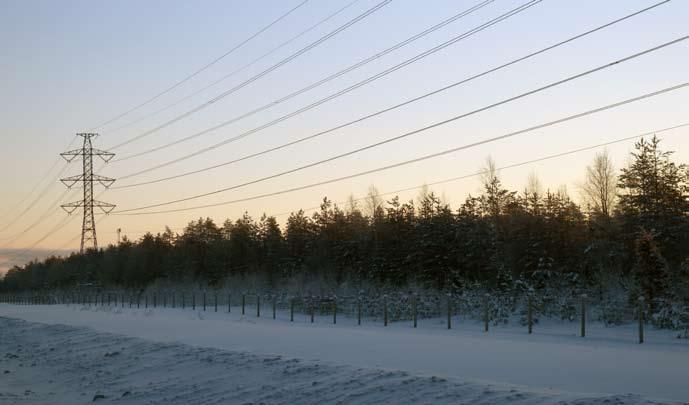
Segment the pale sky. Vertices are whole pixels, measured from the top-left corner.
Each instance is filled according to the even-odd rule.
[[[44,237],[66,218],[58,204],[80,199],[79,190],[67,193],[57,177],[63,163],[42,178],[78,132],[85,131],[132,108],[209,63],[302,1],[120,1],[116,2],[4,0],[0,5],[0,70],[1,186],[0,249],[79,249],[80,213],[53,235]],[[322,159],[438,122],[605,64],[688,34],[689,0],[673,0],[646,13],[503,70],[394,111],[298,145],[229,166],[167,182],[104,192],[99,198],[125,209],[177,199],[238,184]],[[656,3],[648,0],[545,0],[530,9],[372,83],[272,127],[194,158],[115,183],[121,185],[160,178],[224,162],[326,129],[455,82]],[[140,216],[110,215],[98,223],[99,246],[114,242],[117,228],[134,240],[146,231],[159,232],[166,224],[175,230],[201,215],[220,223],[248,211],[251,215],[278,214],[316,206],[324,195],[337,202],[364,195],[370,183],[385,192],[477,172],[490,154],[502,166],[689,122],[689,87],[664,95],[505,140],[391,170],[297,192],[241,203],[177,213]],[[514,131],[689,81],[689,40],[526,98],[451,123],[414,136],[300,172],[208,197],[164,207],[179,208],[249,197],[375,168]],[[199,112],[114,151],[120,158],[185,137],[251,111],[379,52],[479,2],[396,0],[306,53]],[[351,2],[310,0],[290,15],[208,69],[153,102],[101,128],[93,146],[104,150],[145,132],[205,102],[261,72],[380,2],[360,0],[288,45],[237,74],[163,112],[120,130],[115,129],[175,102],[257,58]],[[496,0],[491,4],[373,62],[285,102],[194,139],[157,152],[107,165],[100,174],[116,178],[159,164],[253,129],[389,68],[521,5],[524,1]],[[503,171],[501,175],[508,188],[522,189],[530,172],[536,173],[544,187],[555,189],[565,184],[573,197],[595,150]],[[443,194],[455,209],[468,193],[479,192],[479,180],[473,178],[431,187],[438,194]],[[674,150],[676,161],[689,162],[689,127],[662,133],[664,149]],[[626,164],[633,141],[607,147],[618,169]],[[63,176],[80,174],[80,162],[66,168]],[[48,183],[46,194],[27,210],[28,205]],[[414,198],[416,190],[400,194],[403,199]]]

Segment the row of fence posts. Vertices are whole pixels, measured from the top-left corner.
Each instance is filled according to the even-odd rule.
[[[63,294],[57,302],[53,297],[42,295],[25,296],[21,295],[0,295],[0,302],[4,303],[22,305],[47,305],[59,302],[91,306],[92,301],[96,307],[100,301],[100,306],[110,306],[114,301],[114,306],[118,307],[118,294],[90,294]],[[638,343],[644,343],[645,307],[645,299],[641,295],[638,299]],[[586,337],[586,329],[587,295],[583,293],[580,297],[580,337]],[[489,332],[490,314],[490,294],[485,294],[483,298],[483,315],[484,331]],[[528,334],[532,334],[534,321],[533,313],[534,309],[532,294],[527,294],[527,321]],[[418,313],[417,294],[412,294],[411,301],[413,329],[418,327]],[[447,294],[447,329],[452,329],[452,320],[454,312],[454,308],[451,294]],[[383,294],[383,324],[387,327],[389,322],[388,305],[388,296]],[[149,308],[149,294],[136,294],[136,308],[141,308],[141,296],[144,295],[144,308]],[[338,309],[336,295],[332,299],[332,324],[337,324]],[[357,326],[362,324],[362,300],[360,296],[357,300]],[[290,298],[289,304],[290,322],[294,322],[295,298]],[[277,319],[277,296],[272,296],[272,318]],[[310,323],[315,323],[315,307],[312,300],[309,306]],[[256,316],[261,317],[261,296],[256,294]],[[245,293],[241,295],[241,314],[245,315],[247,302]],[[157,309],[158,303],[157,293],[152,293],[152,307]],[[186,295],[182,293],[180,297],[181,310],[186,308]],[[202,295],[202,306],[204,312],[207,308],[207,297],[205,291]],[[121,308],[125,308],[125,294],[119,294],[119,304]],[[171,299],[172,309],[177,307],[176,293],[171,293]],[[196,310],[196,294],[191,294],[191,304],[192,310]],[[128,307],[132,309],[135,295],[129,294],[128,299]],[[227,294],[227,312],[231,313],[231,294]],[[218,295],[214,293],[214,312],[218,312]],[[167,308],[167,294],[163,294],[162,307]]]

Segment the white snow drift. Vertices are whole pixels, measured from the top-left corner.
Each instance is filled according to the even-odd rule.
[[[649,331],[646,344],[640,345],[635,341],[633,325],[611,329],[590,323],[587,338],[578,338],[576,323],[553,323],[546,326],[538,325],[533,336],[520,327],[498,327],[485,334],[480,324],[455,319],[452,330],[447,330],[440,319],[423,320],[417,330],[407,323],[396,323],[386,328],[370,319],[359,327],[350,319],[340,318],[335,326],[325,317],[318,317],[314,325],[303,315],[291,322],[282,312],[275,321],[270,314],[241,316],[235,307],[232,313],[167,309],[100,308],[76,306],[16,306],[0,304],[0,401],[20,402],[20,398],[31,398],[30,403],[75,403],[97,400],[131,403],[436,403],[534,404],[567,403],[620,403],[625,404],[684,403],[689,400],[689,343],[663,331]]]

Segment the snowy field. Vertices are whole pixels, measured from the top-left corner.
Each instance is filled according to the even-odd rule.
[[[309,317],[299,314],[291,324],[288,313],[279,313],[276,321],[267,307],[258,319],[249,307],[244,317],[236,307],[230,313],[185,309],[140,309],[73,306],[17,306],[0,303],[0,404],[73,404],[90,402],[192,404],[221,403],[314,403],[545,404],[689,404],[689,342],[668,331],[647,330],[646,343],[638,345],[635,325],[606,328],[595,322],[587,324],[587,338],[578,337],[578,323],[556,322],[536,325],[532,336],[524,328],[516,325],[493,327],[485,334],[480,323],[455,317],[450,331],[442,319],[421,319],[417,330],[407,322],[394,323],[384,328],[381,321],[365,319],[363,326],[356,326],[356,320],[340,317],[334,326],[331,317],[319,316],[312,325]]]

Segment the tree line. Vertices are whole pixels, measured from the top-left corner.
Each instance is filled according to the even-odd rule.
[[[282,228],[271,215],[255,219],[248,215],[219,224],[206,217],[190,222],[180,235],[169,230],[155,235],[148,233],[135,242],[126,238],[121,243],[81,254],[50,258],[11,268],[0,283],[1,291],[14,291],[72,287],[84,284],[141,288],[156,282],[198,282],[218,286],[228,278],[256,277],[273,289],[290,283],[322,280],[335,286],[344,284],[400,287],[414,285],[441,291],[461,291],[477,284],[496,289],[565,289],[583,288],[603,291],[618,290],[633,296],[643,295],[652,303],[662,298],[686,303],[689,298],[689,168],[672,160],[672,152],[662,151],[658,137],[636,141],[627,166],[616,172],[606,151],[598,154],[587,168],[580,188],[584,203],[576,204],[564,189],[542,191],[534,175],[522,191],[508,190],[502,183],[494,163],[490,159],[482,175],[482,193],[469,197],[455,210],[425,187],[414,200],[402,201],[397,196],[385,202],[373,185],[362,202],[352,198],[343,208],[324,197],[319,209],[309,217],[303,210],[291,214]]]

